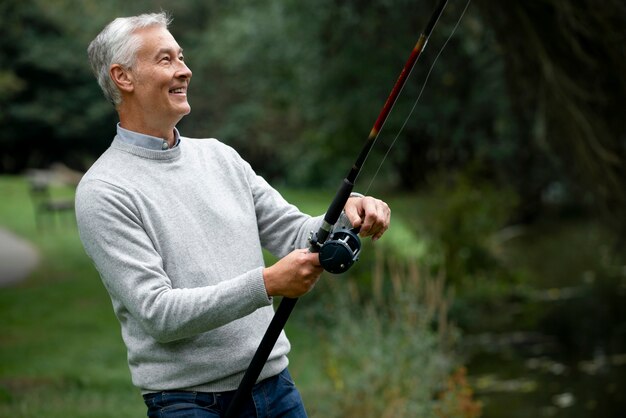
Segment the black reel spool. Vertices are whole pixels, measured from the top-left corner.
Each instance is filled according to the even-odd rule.
[[[346,272],[358,259],[361,249],[361,241],[355,230],[343,227],[332,232],[328,240],[323,243],[319,252],[320,263],[325,270],[334,274],[340,274]]]

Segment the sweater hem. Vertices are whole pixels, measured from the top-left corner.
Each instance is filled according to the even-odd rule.
[[[204,393],[236,391],[239,386],[246,371],[246,370],[213,382],[180,388],[154,389],[139,388],[142,395],[167,391],[206,392]],[[281,356],[280,358],[268,361],[265,365],[259,377],[256,382],[257,383],[277,375],[287,368],[289,362],[287,356]]]

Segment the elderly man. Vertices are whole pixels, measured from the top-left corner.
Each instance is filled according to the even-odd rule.
[[[185,62],[182,49],[168,30],[169,18],[163,13],[115,19],[89,44],[88,53],[92,67],[104,94],[116,108],[120,120],[113,142],[82,179],[76,193],[76,212],[81,241],[99,272],[112,301],[127,349],[132,381],[143,393],[150,417],[217,417],[224,413],[273,315],[272,300],[274,296],[298,297],[310,291],[322,273],[318,255],[306,250],[308,234],[320,226],[322,217],[310,217],[288,203],[231,148],[214,139],[194,139],[181,136],[175,126],[190,110],[187,95],[192,73]],[[290,343],[282,332],[244,408],[245,416],[306,417],[301,398],[287,370]],[[361,235],[379,239],[389,226],[390,214],[387,204],[371,197],[351,197],[343,211],[353,226],[360,226]],[[281,259],[267,268],[261,253],[264,247]]]

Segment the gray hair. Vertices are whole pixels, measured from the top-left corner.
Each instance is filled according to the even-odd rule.
[[[121,103],[122,97],[116,85],[110,77],[109,72],[111,65],[118,64],[125,68],[130,69],[135,63],[137,51],[141,45],[135,32],[140,29],[155,26],[167,28],[172,19],[164,12],[160,12],[129,17],[117,18],[107,25],[90,44],[87,50],[91,68],[106,98],[116,107]]]

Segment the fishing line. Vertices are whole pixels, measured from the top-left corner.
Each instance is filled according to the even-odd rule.
[[[374,181],[379,173],[380,170],[395,144],[413,114],[420,99],[424,91],[426,85],[437,61],[451,39],[454,35],[472,0],[468,0],[463,10],[452,31],[440,49],[428,71],[417,98],[414,102],[412,107],[408,115],[405,119],[401,127],[395,136],[391,144],[388,148],[382,160],[378,166],[367,188],[363,194],[368,195]]]
[[[426,44],[447,3],[447,0],[439,0],[424,30],[421,34],[392,89],[369,135],[356,160],[347,175],[343,180],[329,207],[317,232],[312,231],[309,240],[309,252],[320,253],[320,263],[326,270],[340,273],[346,271],[358,257],[360,249],[360,241],[355,231],[342,229],[337,232],[334,228],[352,192],[354,184],[369,153],[413,67]],[[261,372],[296,303],[298,298],[283,297],[245,373],[233,398],[230,402],[225,417],[230,418],[235,418],[239,416],[239,412],[245,398],[250,396],[251,391]]]

